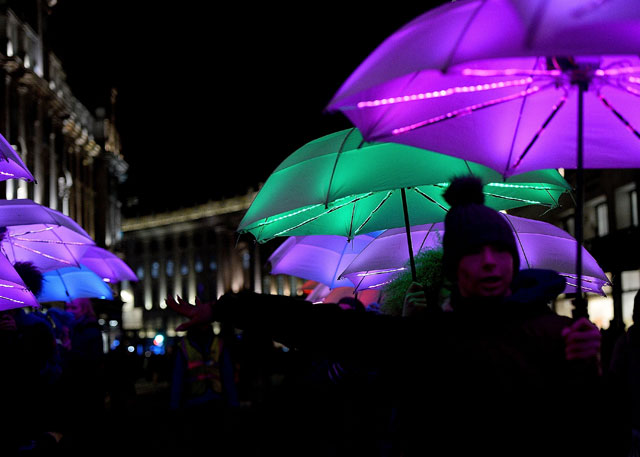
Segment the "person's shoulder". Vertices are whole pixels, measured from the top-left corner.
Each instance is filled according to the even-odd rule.
[[[512,283],[512,295],[507,299],[512,302],[525,303],[530,303],[534,302],[541,303],[549,303],[559,295],[564,292],[566,285],[566,279],[555,271],[546,269],[525,269],[519,271]]]

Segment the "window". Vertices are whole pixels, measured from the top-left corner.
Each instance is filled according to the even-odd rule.
[[[623,271],[621,277],[622,299],[622,317],[625,327],[629,327],[633,322],[632,317],[635,296],[640,288],[640,270],[634,270],[630,271]]]
[[[616,189],[615,197],[616,205],[616,225],[618,229],[622,229],[639,225],[637,194],[635,183],[631,183]]]
[[[566,217],[562,219],[562,228],[568,233],[573,236],[575,236],[575,217],[572,215]]]
[[[595,206],[596,216],[596,233],[599,237],[607,235],[609,232],[608,214],[608,210],[607,203],[603,202]]]

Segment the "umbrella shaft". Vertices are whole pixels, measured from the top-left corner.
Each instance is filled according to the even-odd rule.
[[[411,229],[409,220],[407,203],[406,198],[406,193],[405,188],[402,188],[401,191],[405,224],[410,263],[413,281],[417,281],[417,277],[415,264],[411,238]]]
[[[576,220],[575,227],[576,243],[576,261],[577,289],[576,300],[573,313],[575,318],[582,317],[588,317],[587,304],[582,289],[582,254],[583,232],[584,180],[583,148],[584,126],[584,93],[587,88],[587,82],[578,82],[578,114],[577,137],[577,159],[576,182]]]

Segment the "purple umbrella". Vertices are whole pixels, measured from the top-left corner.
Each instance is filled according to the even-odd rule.
[[[0,255],[0,311],[24,307],[38,307],[40,306],[34,295],[26,286],[20,276],[6,257]]]
[[[35,179],[18,154],[2,135],[0,135],[0,181],[11,179],[22,179],[31,182],[35,182]]]
[[[355,285],[348,279],[340,279],[338,276],[363,248],[381,232],[376,232],[372,234],[364,234],[354,237],[351,241],[346,237],[335,235],[322,235],[292,236],[287,238],[274,252],[267,260],[271,266],[270,274],[286,274],[306,279],[310,279],[326,285],[330,290],[339,287],[351,287]]]
[[[78,262],[88,247],[96,245],[94,241],[84,229],[69,217],[57,211],[36,203],[27,199],[0,200],[0,230],[2,230],[2,238],[0,245],[3,254],[13,263],[20,261],[32,263],[42,271],[47,271],[63,267],[78,266]]]
[[[397,142],[428,149],[484,164],[507,176],[529,170],[560,167],[577,169],[576,240],[582,244],[583,168],[640,168],[640,110],[637,102],[640,95],[640,11],[635,0],[586,2],[573,0],[461,0],[437,8],[415,19],[385,40],[351,75],[329,104],[329,110],[341,110],[361,131],[366,140]],[[576,251],[576,271],[580,272],[581,250]]]
[[[131,268],[119,257],[115,254],[103,248],[96,246],[89,246],[85,252],[79,260],[81,264],[86,266],[100,276],[105,282],[116,283],[123,280],[134,281],[138,281],[137,277]]]
[[[567,278],[565,293],[576,293],[576,273],[575,264],[572,259],[577,247],[577,241],[563,230],[546,222],[499,213],[510,223],[516,237],[520,256],[521,269],[532,268],[550,269],[556,271]],[[403,229],[391,229],[385,231],[365,247],[359,255],[346,267],[341,276],[351,280],[356,285],[356,290],[382,287],[393,279],[397,274],[405,269],[409,258],[405,233]],[[441,242],[444,231],[444,222],[411,227],[411,238],[414,251],[419,252],[426,250],[441,248]],[[586,249],[582,247],[584,261],[582,267],[582,291],[604,295],[603,286],[610,284],[606,275]]]

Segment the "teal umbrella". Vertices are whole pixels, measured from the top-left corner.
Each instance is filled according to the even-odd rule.
[[[443,221],[449,207],[441,194],[455,176],[473,174],[484,182],[485,203],[498,211],[536,204],[552,208],[557,206],[560,195],[570,190],[570,186],[556,170],[539,170],[512,176],[505,180],[499,172],[480,164],[419,148],[393,143],[365,143],[359,129],[351,128],[318,138],[306,144],[285,159],[268,178],[237,228],[240,233],[250,233],[261,243],[279,236],[306,235],[339,235],[352,238],[358,235],[388,229]]]

